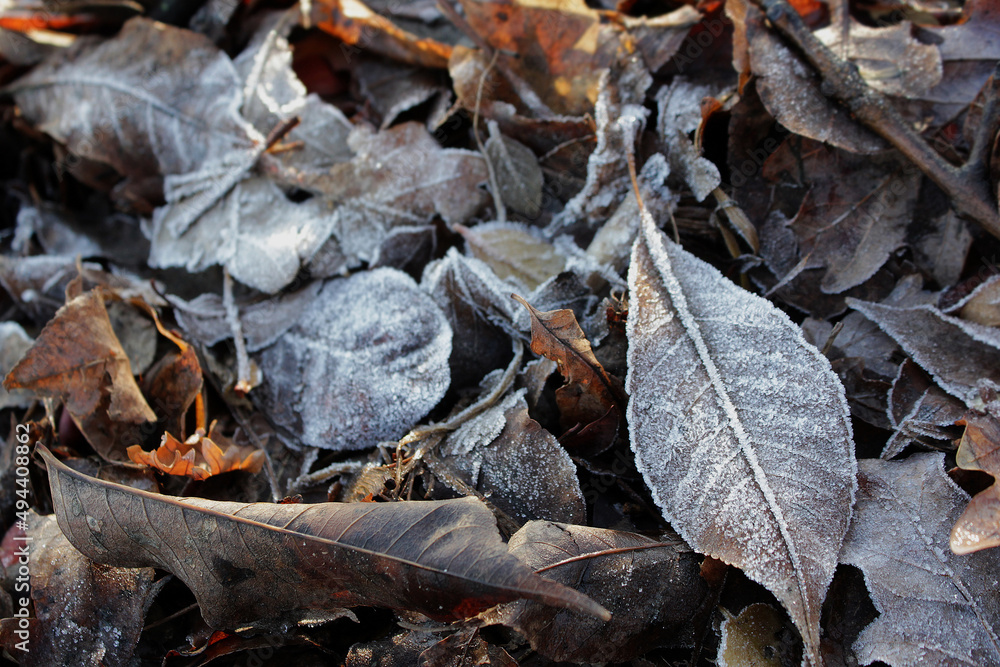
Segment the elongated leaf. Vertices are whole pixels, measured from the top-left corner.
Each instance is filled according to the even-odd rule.
[[[1000,568],[1000,552],[994,549],[961,556],[948,552],[949,531],[968,501],[968,496],[951,481],[942,468],[943,454],[916,454],[901,462],[862,460],[859,465],[859,494],[854,518],[840,560],[860,568],[880,616],[864,630],[853,647],[862,665],[880,660],[896,667],[924,665],[1000,665],[1000,598],[997,594],[997,579]]]
[[[438,502],[281,504],[259,503],[249,504],[163,496],[91,478],[62,465],[45,447],[38,448],[49,470],[54,509],[61,529],[75,547],[95,562],[127,567],[155,566],[170,571],[185,582],[197,598],[205,621],[213,627],[293,619],[308,611],[363,605],[382,606],[417,611],[438,619],[464,618],[501,602],[525,597],[608,619],[608,611],[582,594],[536,576],[506,551],[491,513],[479,500],[468,498]]]
[[[629,373],[626,383],[630,398],[627,415],[637,465],[668,521],[695,549],[736,566],[772,591],[787,609],[805,639],[807,661],[819,665],[819,609],[833,575],[841,542],[848,527],[856,482],[854,450],[843,388],[824,356],[805,341],[798,327],[770,303],[737,287],[709,265],[690,255],[659,232],[647,212],[643,212],[642,229],[634,247],[629,275],[631,307],[627,324]]]

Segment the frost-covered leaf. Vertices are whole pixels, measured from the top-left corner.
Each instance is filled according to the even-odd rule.
[[[888,396],[887,415],[893,433],[879,458],[889,459],[901,453],[906,445],[915,440],[923,443],[949,441],[955,436],[949,428],[964,415],[965,405],[939,388],[913,360],[907,358],[901,365]]]
[[[1000,551],[990,550],[958,557],[948,549],[949,531],[969,499],[944,473],[942,454],[916,454],[903,461],[862,460],[859,464],[859,491],[852,524],[845,541],[840,561],[861,568],[873,600],[881,615],[864,630],[853,647],[863,665],[879,660],[895,667],[926,665],[983,665],[1000,663],[1000,597],[997,593]]]
[[[0,373],[5,377],[24,355],[32,345],[33,341],[28,335],[20,324],[12,321],[0,322]],[[31,391],[16,389],[8,390],[0,386],[0,409],[11,407],[27,408],[34,399]]]
[[[824,357],[804,340],[798,327],[770,303],[737,287],[716,270],[668,240],[644,211],[641,233],[635,244],[629,273],[630,307],[627,325],[629,374],[625,384],[630,396],[627,415],[636,462],[666,519],[697,550],[741,568],[751,578],[763,584],[784,604],[803,636],[808,662],[820,665],[819,630],[820,607],[836,566],[836,557],[849,522],[856,483],[854,449],[843,388]]]
[[[321,199],[315,198],[295,204],[270,180],[260,177],[250,177],[234,186],[223,199],[199,216],[186,232],[178,237],[171,233],[171,215],[184,207],[162,207],[155,212],[153,222],[153,239],[149,262],[154,267],[183,267],[192,272],[202,271],[216,264],[225,266],[237,281],[267,293],[275,293],[293,281],[300,269],[314,256],[330,235],[335,224],[330,205]]]
[[[9,88],[26,118],[81,157],[109,164],[138,187],[145,179],[157,180],[164,176],[195,173],[215,175],[215,180],[201,186],[223,194],[254,164],[261,149],[261,136],[239,116],[240,82],[230,59],[204,36],[138,16],[128,21],[116,37],[102,42],[81,38],[70,48],[55,55]],[[183,233],[185,219],[179,219],[174,233]],[[197,199],[191,209],[206,207],[205,199]]]
[[[545,281],[561,272],[566,265],[566,257],[550,243],[543,239],[538,229],[519,223],[490,222],[470,228],[462,227],[458,228],[466,242],[470,255],[486,263],[498,277],[523,286],[528,290],[533,290]]]
[[[271,420],[289,430],[303,445],[339,450],[362,449],[387,439],[398,439],[440,401],[449,385],[448,359],[451,352],[452,332],[440,308],[405,274],[394,269],[382,268],[327,282],[302,314],[296,324],[256,357],[265,377],[254,397]]]
[[[1000,385],[1000,330],[946,315],[932,305],[901,307],[847,298],[848,305],[875,322],[901,345],[917,363],[932,375],[939,386],[971,407],[976,404],[979,396],[978,386],[982,381]]]
[[[510,552],[542,576],[575,588],[607,607],[613,613],[610,622],[598,622],[576,613],[565,613],[530,602],[502,605],[484,614],[488,622],[498,622],[515,629],[526,637],[538,653],[560,662],[615,662],[631,660],[661,643],[684,643],[692,640],[692,620],[708,593],[708,586],[700,574],[700,559],[676,538],[659,541],[628,532],[534,520],[521,528],[509,541]]]
[[[980,284],[969,294],[947,309],[948,314],[956,314],[963,319],[986,326],[995,327],[1000,327],[1000,276],[992,276]]]
[[[985,549],[1000,546],[1000,486],[995,481],[991,486],[975,495],[952,529],[950,539],[951,550],[962,555]],[[983,471],[993,476],[995,480],[1000,479],[1000,420],[990,415],[971,412],[965,418],[966,429],[956,454],[956,464],[963,469]]]
[[[702,156],[688,135],[696,130],[701,121],[700,104],[702,98],[714,95],[717,91],[714,87],[694,84],[683,78],[678,78],[668,87],[661,88],[657,94],[658,118],[658,132],[666,146],[671,169],[682,177],[698,201],[703,201],[722,182],[717,166]]]
[[[529,417],[523,390],[509,395],[506,399],[464,424],[439,446],[440,461],[454,469],[469,486],[489,497],[494,505],[520,523],[535,519],[579,523],[586,519],[586,509],[573,462],[554,436]],[[436,461],[430,460],[429,465],[434,470]]]
[[[536,217],[539,213],[542,201],[543,173],[534,154],[527,146],[502,134],[496,121],[491,120],[488,124],[489,137],[484,146],[485,151],[492,163],[503,202],[506,206],[530,218]]]

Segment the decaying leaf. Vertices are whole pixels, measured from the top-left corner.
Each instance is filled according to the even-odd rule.
[[[491,222],[468,228],[463,226],[457,228],[465,240],[470,254],[488,265],[499,278],[523,285],[527,290],[533,290],[550,278],[561,272],[566,265],[566,258],[550,243],[543,239],[538,231],[526,225],[515,223],[505,223]]]
[[[439,402],[448,387],[452,333],[447,321],[434,301],[421,291],[409,276],[394,269],[382,268],[327,282],[290,330],[256,356],[262,368],[270,369],[254,398],[273,422],[289,430],[304,445],[338,450],[366,448],[386,439],[398,439]]]
[[[918,364],[932,375],[939,386],[971,407],[975,406],[979,398],[978,386],[984,381],[1000,387],[1000,330],[946,315],[932,305],[901,307],[848,298],[848,304],[875,322],[904,348]]]
[[[841,542],[848,526],[856,486],[854,448],[844,391],[828,362],[787,317],[768,302],[737,287],[709,265],[693,257],[657,230],[649,213],[643,212],[642,230],[635,244],[629,273],[630,309],[627,323],[629,374],[626,383],[630,397],[627,414],[635,460],[666,519],[696,550],[736,566],[772,591],[787,609],[802,634],[807,662],[820,665],[819,610],[833,574]]]
[[[887,416],[894,433],[884,448],[880,458],[888,460],[901,453],[906,445],[915,440],[921,442],[950,440],[953,436],[950,428],[965,414],[965,405],[939,388],[913,360],[907,359],[901,365],[888,395]]]
[[[573,462],[554,436],[528,415],[523,389],[509,395],[506,399],[464,424],[439,446],[440,459],[431,459],[428,464],[433,472],[436,462],[452,467],[468,485],[487,496],[494,505],[520,523],[535,519],[580,523],[586,519],[586,508]]]
[[[727,613],[720,629],[721,637],[716,663],[720,667],[782,667],[779,636],[783,626],[783,619],[779,609],[765,603],[755,603],[748,606],[734,617]]]
[[[5,378],[9,372],[31,347],[33,342],[20,324],[8,321],[0,323],[0,372]],[[30,391],[25,390],[0,388],[0,409],[11,407],[27,407],[33,399]]]
[[[953,552],[962,555],[989,548],[1000,546],[1000,487],[995,481],[991,486],[974,496],[951,530],[950,543]],[[966,428],[956,455],[956,462],[959,467],[969,470],[981,470],[1000,480],[1000,421],[988,414],[969,413],[964,420]]]
[[[158,567],[172,572],[186,583],[197,598],[203,617],[211,627],[232,627],[243,624],[293,622],[317,612],[358,605],[381,606],[421,612],[436,619],[461,619],[498,603],[525,597],[609,619],[611,614],[585,595],[534,574],[506,551],[489,509],[474,497],[447,501],[381,503],[247,504],[190,498],[178,499],[97,480],[68,469],[43,448],[38,448],[48,467],[55,511],[61,528],[76,548],[93,561],[125,567]]]
[[[484,146],[485,151],[492,163],[503,202],[506,206],[530,218],[537,217],[540,211],[544,181],[543,173],[533,152],[526,146],[502,134],[496,121],[492,120],[488,123],[489,137]]]
[[[146,465],[169,474],[189,477],[198,481],[206,479],[210,476],[232,471],[259,472],[264,464],[264,452],[250,447],[240,447],[224,436],[216,431],[216,421],[210,425],[208,435],[200,428],[190,437],[182,442],[169,433],[163,434],[160,447],[151,452],[145,452],[140,445],[129,446],[127,450],[128,457],[135,463]]]
[[[879,660],[895,667],[914,665],[997,664],[1000,660],[1000,602],[996,595],[997,573],[1000,569],[1000,550],[990,550],[958,557],[948,551],[949,531],[968,501],[968,496],[949,479],[942,466],[943,454],[916,454],[899,463],[865,459],[859,463],[859,492],[853,520],[840,559],[863,570],[870,594],[881,615],[865,629],[853,647],[863,665]]]
[[[677,539],[658,541],[627,532],[533,520],[511,537],[509,550],[526,565],[548,579],[573,587],[605,605],[613,615],[610,622],[601,622],[572,611],[549,609],[532,601],[520,601],[498,607],[482,615],[487,622],[504,624],[525,635],[537,652],[559,662],[612,662],[627,661],[662,643],[684,643],[691,640],[691,621],[707,595],[708,586],[700,574],[699,558]]]
[[[80,295],[63,306],[41,332],[32,347],[3,381],[7,389],[19,388],[33,390],[38,396],[55,397],[62,400],[68,413],[97,452],[110,460],[124,458],[125,443],[121,439],[125,432],[147,422],[155,422],[157,417],[145,400],[133,376],[128,358],[113,331],[104,303],[103,290],[95,289]]]
[[[566,383],[555,392],[562,423],[565,428],[581,427],[585,428],[599,422],[606,425],[606,439],[594,449],[603,450],[613,443],[624,404],[626,400],[621,381],[607,373],[594,354],[590,343],[580,327],[572,310],[565,309],[543,312],[539,312],[519,295],[511,296],[527,309],[531,317],[532,351],[557,362]]]
[[[1000,276],[993,276],[979,285],[970,293],[946,311],[950,314],[957,314],[963,319],[986,326],[996,327],[1000,326]]]
[[[126,667],[134,664],[134,652],[144,625],[146,612],[165,580],[154,581],[153,567],[123,568],[94,563],[73,547],[60,530],[54,515],[40,516],[31,513],[28,524],[29,550],[31,556],[31,597],[34,602],[34,617],[37,621],[30,634],[27,652],[21,654],[20,664],[32,667],[48,667],[55,665]]]

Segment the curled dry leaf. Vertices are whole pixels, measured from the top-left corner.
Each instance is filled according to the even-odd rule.
[[[524,597],[608,619],[610,615],[604,608],[579,592],[535,575],[510,553],[498,534],[494,518],[484,504],[473,498],[444,501],[382,503],[250,504],[162,496],[98,480],[76,472],[57,461],[46,448],[38,449],[48,468],[55,512],[61,528],[76,548],[93,561],[125,567],[160,567],[178,576],[194,593],[206,623],[215,628],[252,624],[278,624],[297,621],[313,613],[360,605],[416,611],[439,620],[462,619],[499,603]]]
[[[526,636],[536,651],[558,662],[616,662],[630,660],[663,642],[683,643],[693,640],[691,620],[703,604],[708,593],[708,586],[700,573],[700,559],[678,540],[656,541],[635,533],[533,520],[526,525],[510,539],[510,551],[526,565],[547,578],[573,587],[605,605],[613,615],[609,622],[549,608],[531,601],[520,601],[501,606],[482,615],[487,622],[504,624]]]
[[[291,329],[257,355],[261,368],[270,369],[254,398],[273,422],[291,431],[304,445],[338,450],[366,448],[386,439],[398,439],[439,402],[448,387],[452,333],[447,321],[434,301],[421,291],[409,276],[394,269],[382,268],[327,282]]]
[[[953,552],[962,555],[989,548],[1000,546],[1000,486],[995,481],[991,486],[975,495],[951,530],[950,543]],[[963,420],[966,428],[956,455],[956,462],[959,467],[969,470],[981,470],[1000,480],[1000,421],[988,414],[968,413]]]
[[[861,568],[872,599],[881,615],[864,630],[853,647],[862,665],[879,660],[895,667],[923,665],[980,665],[1000,663],[1000,600],[996,595],[1000,558],[1000,550],[989,550],[964,556],[952,555],[947,548],[950,529],[969,499],[943,471],[943,454],[917,453],[903,461],[862,460],[859,464],[859,493],[853,521],[840,557],[841,561]]]
[[[227,472],[240,470],[252,473],[260,472],[264,463],[264,452],[253,447],[240,447],[224,436],[216,432],[216,422],[212,421],[207,436],[201,427],[183,443],[169,433],[163,434],[160,447],[151,452],[146,452],[138,445],[128,447],[127,452],[128,456],[133,462],[151,467],[169,474],[189,477],[195,480],[201,481],[211,476]]]
[[[975,406],[979,399],[978,386],[984,382],[1000,387],[1000,330],[946,315],[932,305],[904,307],[875,303],[848,298],[847,304],[875,322],[888,334],[893,337],[918,364],[932,375],[939,386],[971,407]]]
[[[565,309],[543,312],[538,311],[519,295],[511,296],[527,309],[531,317],[532,351],[557,362],[566,383],[556,391],[556,401],[559,408],[562,424],[565,428],[599,426],[596,432],[605,437],[592,449],[603,450],[613,444],[626,399],[621,381],[607,373],[594,354],[591,344],[580,327],[572,310]]]
[[[4,380],[5,389],[28,389],[40,396],[59,398],[83,434],[99,454],[109,460],[124,459],[123,439],[130,431],[147,422],[155,422],[157,418],[143,396],[132,374],[130,363],[112,328],[104,303],[103,290],[99,288],[80,295],[62,307],[40,333],[34,344]]]
[[[55,516],[38,516],[32,513],[27,524],[31,556],[31,592],[37,624],[30,633],[28,649],[21,657],[20,664],[30,667],[49,667],[53,665],[77,665],[91,667],[127,667],[135,664],[134,652],[144,625],[146,612],[165,580],[154,581],[153,567],[123,568],[94,563],[73,547],[60,530]]]
[[[804,337],[787,316],[765,300],[737,287],[711,266],[689,254],[660,232],[647,212],[643,211],[641,233],[635,244],[629,273],[630,309],[627,324],[629,374],[626,383],[630,397],[627,414],[635,460],[665,517],[693,548],[738,567],[773,592],[789,612],[804,639],[806,661],[820,666],[819,625],[821,604],[836,567],[836,557],[849,522],[856,484],[854,448],[844,390],[826,359]]]

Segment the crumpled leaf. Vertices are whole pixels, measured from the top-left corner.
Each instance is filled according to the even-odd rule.
[[[734,67],[741,72],[743,63],[747,63],[756,78],[757,91],[766,108],[781,124],[794,133],[856,153],[871,154],[887,148],[885,141],[853,120],[848,113],[821,92],[819,79],[810,66],[794,53],[768,25],[762,12],[747,0],[735,0],[726,4],[726,14],[735,24],[734,49]]]
[[[264,452],[256,448],[238,446],[229,439],[216,431],[216,422],[212,421],[207,435],[201,427],[191,436],[182,442],[169,433],[164,433],[159,447],[151,452],[145,452],[139,444],[128,447],[127,452],[129,459],[135,463],[142,464],[172,475],[186,476],[198,481],[230,471],[260,472],[264,463]]]
[[[912,359],[907,359],[900,365],[899,372],[893,383],[888,396],[887,415],[893,434],[887,443],[880,457],[887,460],[901,453],[906,445],[915,440],[920,442],[952,440],[951,428],[965,413],[965,405],[936,386]]]
[[[499,278],[522,285],[528,290],[534,290],[541,284],[561,272],[566,266],[566,257],[555,247],[544,239],[536,229],[523,224],[510,222],[491,222],[468,228],[462,226],[457,228],[466,242],[469,254],[487,264]]]
[[[772,592],[784,605],[804,638],[806,661],[820,665],[819,629],[820,607],[836,566],[836,557],[849,522],[856,481],[854,447],[844,390],[825,357],[803,339],[800,329],[770,303],[737,287],[708,265],[668,240],[644,211],[641,233],[635,244],[629,273],[630,309],[627,323],[629,373],[625,384],[630,396],[627,415],[636,463],[664,516],[694,549],[738,567]]]
[[[507,553],[488,508],[473,497],[435,502],[282,504],[221,502],[196,498],[178,499],[105,482],[76,473],[57,461],[47,449],[38,448],[48,467],[54,507],[60,525],[73,544],[92,561],[130,567],[153,566],[168,570],[183,580],[196,596],[205,622],[215,628],[292,620],[310,611],[362,605],[414,610],[439,620],[464,618],[500,602],[526,597],[608,619],[608,611],[581,593],[538,577]],[[184,526],[183,530],[158,531],[159,526]]]
[[[526,565],[548,579],[573,587],[605,605],[612,613],[611,622],[600,622],[577,613],[547,608],[532,601],[520,601],[498,607],[483,614],[484,620],[514,628],[529,640],[534,650],[558,662],[615,662],[631,660],[663,642],[683,643],[692,637],[691,622],[708,593],[708,586],[700,573],[700,559],[677,539],[658,541],[629,532],[533,520],[511,537],[509,548]]]
[[[959,557],[948,552],[949,531],[968,500],[968,496],[949,479],[942,468],[943,454],[922,453],[898,462],[867,460],[859,461],[859,491],[853,522],[845,540],[841,561],[861,568],[873,600],[881,615],[864,630],[853,647],[862,665],[879,660],[895,667],[911,665],[997,664],[1000,660],[1000,604],[995,583],[1000,566],[1000,551],[990,550]]]
[[[339,450],[362,449],[388,439],[398,439],[439,402],[449,385],[448,361],[451,351],[452,332],[444,315],[432,299],[422,292],[408,275],[394,269],[382,268],[327,282],[296,323],[273,344],[256,355],[260,367],[267,370],[262,384],[253,396],[272,422],[291,431],[303,445]]]
[[[141,196],[151,190],[155,198],[162,176],[195,173],[216,175],[209,188],[224,194],[255,162],[263,147],[261,136],[238,115],[240,85],[230,59],[204,36],[139,17],[129,20],[116,37],[102,42],[81,38],[70,48],[57,53],[8,89],[29,121],[65,145],[73,154],[113,166]],[[176,235],[185,231],[181,224],[171,230]]]
[[[40,516],[30,513],[28,523],[29,547],[31,555],[31,595],[34,605],[36,623],[30,632],[28,652],[18,654],[22,665],[44,667],[64,665],[128,667],[134,664],[134,652],[143,627],[147,610],[166,579],[155,581],[152,567],[124,568],[94,563],[74,548],[61,531],[54,515]]]
[[[109,461],[124,457],[122,432],[157,419],[141,392],[133,376],[128,358],[112,329],[101,288],[80,295],[63,306],[41,332],[32,347],[4,379],[4,387],[30,389],[40,396],[59,398],[83,434],[98,453]]]
[[[534,218],[538,216],[542,202],[543,174],[535,155],[528,147],[513,139],[502,134],[496,121],[490,120],[488,124],[489,137],[485,143],[484,148],[492,163],[503,202],[509,208],[530,218]]]
[[[554,436],[528,415],[528,407],[522,390],[513,393],[488,410],[465,423],[438,447],[440,459],[429,459],[428,464],[433,472],[438,460],[451,468],[470,486],[490,498],[490,502],[520,523],[535,519],[581,523],[586,520],[586,508],[573,462]]]
[[[982,381],[1000,386],[1000,330],[946,315],[932,305],[901,307],[847,298],[848,305],[875,322],[902,346],[918,364],[932,375],[939,386],[971,407],[976,405],[979,397],[978,386]]]
[[[556,391],[556,400],[563,428],[582,427],[582,432],[577,434],[577,438],[585,439],[587,429],[593,429],[602,442],[587,448],[593,451],[603,451],[614,443],[626,399],[621,381],[607,373],[594,354],[591,344],[580,327],[572,310],[565,309],[543,312],[536,310],[523,298],[515,294],[513,298],[526,308],[530,315],[532,336],[531,348],[534,353],[555,360],[566,383]]]
[[[1000,546],[1000,488],[995,481],[991,486],[975,495],[952,529],[950,536],[950,545],[953,552],[962,555],[989,548]],[[966,427],[956,457],[956,462],[959,467],[969,470],[980,470],[1000,480],[1000,421],[988,414],[969,413],[962,422]]]

